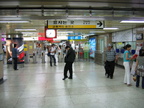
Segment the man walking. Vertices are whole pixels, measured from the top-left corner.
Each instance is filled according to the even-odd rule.
[[[14,65],[13,66],[14,70],[18,70],[17,67],[17,60],[18,58],[17,57],[18,53],[17,46],[18,45],[14,44],[14,48],[12,50],[12,56]]]
[[[115,66],[115,60],[117,59],[116,52],[111,48],[113,48],[111,44],[109,44],[107,48],[107,51],[105,53],[106,58],[105,67],[106,72],[105,75],[107,75],[107,78],[111,77],[109,78],[113,79],[114,70]]]
[[[72,65],[75,59],[75,52],[70,46],[66,46],[66,48],[65,48],[67,52],[65,58],[65,64],[66,62],[64,69],[64,76],[63,80],[66,80],[64,79],[68,78],[67,73],[68,70],[70,75],[69,78],[70,79],[74,78],[73,77],[73,74]]]
[[[56,52],[56,48],[54,44],[52,44],[52,47],[51,45],[49,52],[50,50],[50,66],[52,66],[52,58],[54,61],[54,66],[56,66],[56,60],[55,56]]]

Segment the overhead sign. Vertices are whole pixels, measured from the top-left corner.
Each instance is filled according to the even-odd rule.
[[[71,28],[104,28],[104,22],[102,21],[96,21],[82,20],[48,20],[48,28],[53,29],[66,28],[64,29]]]
[[[68,40],[81,40],[83,38],[80,36],[68,36]]]
[[[82,35],[82,33],[68,33],[68,36],[75,36]]]

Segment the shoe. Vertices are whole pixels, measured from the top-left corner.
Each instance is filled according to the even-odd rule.
[[[113,76],[110,76],[110,79],[113,79]]]
[[[140,86],[135,86],[138,88]]]
[[[109,78],[109,75],[107,75],[107,78]]]
[[[13,70],[17,70],[19,69],[15,69]]]
[[[53,65],[56,66],[56,65],[57,64]]]
[[[130,84],[126,85],[129,86],[133,86]]]
[[[69,77],[65,77],[61,80],[64,80]]]
[[[70,79],[74,79],[71,77],[67,78]]]

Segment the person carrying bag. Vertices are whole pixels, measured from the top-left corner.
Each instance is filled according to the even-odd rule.
[[[144,90],[144,49],[140,49],[139,53],[139,57],[137,58],[136,65],[136,70],[135,68],[136,72],[136,76],[137,74],[136,79],[136,87],[139,87],[140,79],[141,76],[142,78],[142,87]]]

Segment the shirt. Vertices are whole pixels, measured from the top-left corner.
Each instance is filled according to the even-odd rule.
[[[113,50],[109,50],[111,51],[107,50],[106,53],[106,60],[109,61],[114,61],[115,60],[116,52]]]
[[[137,58],[138,62],[139,67],[140,66],[144,66],[144,57],[142,56],[140,56]]]
[[[17,58],[18,52],[19,51],[15,48],[13,48],[12,51],[12,58]]]
[[[130,60],[126,60],[126,55],[128,52],[128,58],[130,58],[130,52],[126,50],[124,53],[123,57],[123,61],[126,62],[130,62]]]
[[[51,47],[50,52],[53,52],[49,54],[51,55],[55,55],[56,52],[53,51],[56,51],[56,47]]]

